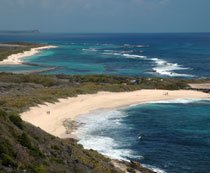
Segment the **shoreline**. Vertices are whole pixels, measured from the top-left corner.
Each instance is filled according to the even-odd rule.
[[[111,92],[99,92],[95,94],[87,94],[79,95],[76,97],[71,97],[64,99],[59,99],[58,102],[52,103],[44,103],[40,105],[31,108],[27,111],[20,114],[22,119],[27,122],[39,127],[43,130],[52,135],[62,138],[71,138],[73,134],[66,134],[67,130],[64,124],[65,120],[74,122],[78,116],[87,114],[97,110],[104,109],[117,109],[128,106],[132,105],[136,105],[149,103],[154,101],[158,101],[180,99],[210,99],[210,95],[202,92],[189,90],[176,90],[172,91],[166,90],[136,90],[138,91],[126,92],[119,92],[115,93]]]
[[[39,52],[46,49],[50,49],[57,48],[57,46],[49,45],[45,45],[47,46],[44,46],[32,48],[28,51],[25,51],[21,53],[13,54],[10,55],[5,59],[1,61],[0,60],[0,65],[15,65],[22,64],[23,62],[23,60],[21,59],[28,57],[30,57],[39,53],[41,53]]]
[[[156,90],[140,90],[129,92],[121,92],[117,93],[109,92],[99,92],[95,94],[87,94],[79,95],[76,97],[71,97],[64,99],[59,99],[58,102],[52,103],[45,103],[36,107],[32,107],[27,111],[20,114],[23,120],[32,124],[51,134],[60,138],[73,138],[78,141],[79,137],[74,132],[81,124],[77,120],[78,117],[83,116],[87,116],[94,112],[99,110],[116,109],[126,108],[126,107],[154,102],[163,101],[169,101],[179,99],[193,99],[197,100],[201,99],[205,100],[210,99],[210,94],[204,93],[199,91],[187,90],[176,90],[172,91],[166,90]],[[108,156],[104,156],[111,159],[111,163],[117,168],[124,172],[127,172],[127,170],[135,170],[135,172],[147,171],[148,173],[159,172],[163,171],[158,168],[154,169],[143,166],[140,163],[132,161],[120,160],[115,159]]]

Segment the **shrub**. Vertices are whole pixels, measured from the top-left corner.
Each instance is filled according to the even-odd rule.
[[[38,149],[40,148],[34,147],[32,149],[31,147],[30,154],[33,156],[39,158],[44,157],[44,154]]]
[[[2,153],[12,156],[16,155],[15,154],[13,147],[8,140],[4,138],[0,138],[0,151],[1,155]]]
[[[0,110],[0,117],[6,118],[7,114],[6,112],[1,109]]]
[[[14,115],[10,115],[9,118],[12,123],[21,129],[23,129],[22,119],[17,115],[13,114]]]
[[[3,153],[1,156],[3,166],[4,165],[5,166],[9,166],[16,167],[17,165],[17,163],[8,155]]]
[[[46,171],[43,165],[31,165],[30,168],[32,172],[37,173],[46,173]]]
[[[32,149],[32,146],[31,141],[27,134],[24,133],[20,136],[19,137],[18,141],[19,141],[21,145],[24,145],[22,146],[29,148],[27,149]]]

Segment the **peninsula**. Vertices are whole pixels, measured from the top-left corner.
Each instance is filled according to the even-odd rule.
[[[38,54],[41,50],[48,49],[56,48],[56,46],[49,45],[43,44],[28,43],[22,42],[14,42],[10,43],[1,43],[0,46],[0,64],[19,64],[23,63],[23,58],[29,57],[34,55]]]

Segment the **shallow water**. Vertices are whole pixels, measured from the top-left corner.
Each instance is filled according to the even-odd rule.
[[[169,101],[153,103],[129,107],[129,108],[118,110],[100,110],[92,113],[88,116],[82,116],[77,120],[84,123],[75,133],[82,139],[79,142],[86,148],[92,148],[110,157],[119,159],[130,160],[130,159],[137,160],[149,167],[154,168],[160,172],[179,173],[191,173],[193,172],[208,173],[210,169],[210,113],[210,101],[198,100],[175,100]]]
[[[107,74],[116,75],[139,76],[176,77],[182,77],[187,78],[196,77],[210,77],[210,33],[182,34],[50,34],[46,34],[29,35],[0,35],[0,42],[17,41],[23,41],[43,43],[57,45],[58,48],[44,51],[34,56],[24,59],[26,62],[40,65],[41,66],[15,65],[0,65],[0,71],[9,72],[17,72],[21,73],[26,72],[42,70],[47,68],[58,67],[53,70],[41,74],[55,74],[59,73],[70,74]],[[210,169],[210,101],[193,100],[195,101],[183,100],[178,100],[169,102],[159,102],[130,107],[128,109],[99,111],[80,119],[85,125],[81,126],[76,133],[81,137],[80,143],[86,147],[95,149],[108,156],[120,159],[134,159],[160,172],[162,170],[172,173],[189,173],[193,172],[200,173],[208,173]]]
[[[52,71],[46,73],[50,74],[58,73],[73,74],[109,74],[137,76],[182,77],[209,77],[210,63],[210,33],[198,33],[196,34],[54,34],[22,35],[0,35],[0,42],[7,41],[26,41],[53,44],[59,46],[56,49],[46,50],[35,56],[24,59],[28,62],[50,66],[55,66],[59,67]],[[0,71],[23,71],[19,67],[11,69],[11,68],[6,69],[0,67]]]

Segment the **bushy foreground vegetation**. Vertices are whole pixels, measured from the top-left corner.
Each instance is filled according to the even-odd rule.
[[[72,76],[68,75],[52,75],[46,76],[31,74],[30,75],[18,74],[0,73],[0,172],[31,172],[38,173],[53,172],[57,173],[70,172],[81,173],[85,172],[106,173],[122,172],[111,164],[110,159],[106,158],[95,151],[91,150],[85,150],[72,139],[63,140],[50,135],[40,129],[22,121],[18,114],[33,105],[45,102],[45,101],[52,102],[56,101],[58,98],[71,97],[80,94],[91,93],[95,93],[99,91],[111,91],[115,92],[124,91],[131,91],[141,89],[180,89],[187,88],[187,82],[183,80],[173,79],[144,78],[124,77],[116,76],[94,75],[79,76],[77,75]],[[142,172],[152,172],[148,170],[141,168]],[[128,169],[131,171],[134,169],[130,168]]]
[[[121,172],[112,166],[109,159],[104,157],[96,152],[92,150],[84,150],[81,145],[76,144],[74,140],[69,139],[63,140],[52,136],[42,131],[42,130],[24,122],[20,119],[18,115],[11,113],[6,112],[1,109],[0,112],[0,172],[24,172],[45,173],[52,172],[56,173],[71,172],[93,172],[116,173]],[[15,118],[18,121],[14,121]]]

